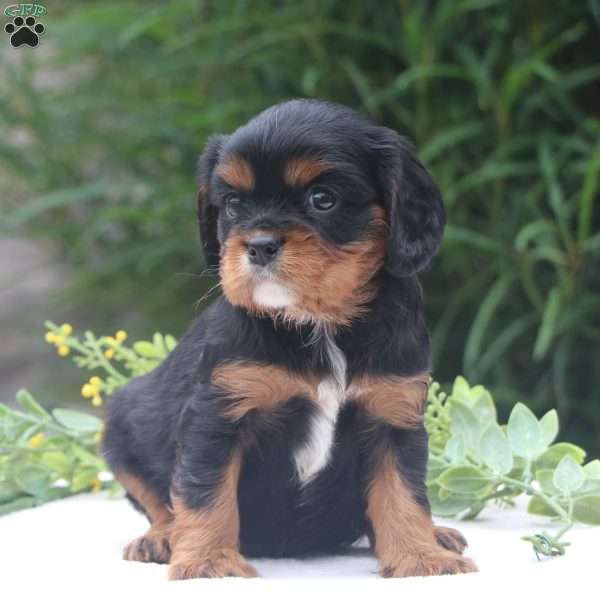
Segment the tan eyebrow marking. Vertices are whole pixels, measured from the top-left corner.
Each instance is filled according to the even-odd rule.
[[[331,169],[331,165],[321,158],[317,157],[299,157],[290,159],[285,163],[283,172],[284,180],[287,185],[300,187],[308,185],[314,179],[319,175]]]
[[[250,164],[246,159],[234,155],[230,155],[217,167],[216,172],[222,179],[234,188],[244,191],[252,191],[255,184],[255,178],[254,173]]]

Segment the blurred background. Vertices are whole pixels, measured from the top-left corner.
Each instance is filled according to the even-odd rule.
[[[47,2],[48,14],[38,19],[47,27],[38,48],[11,48],[2,22],[0,59],[0,401],[10,402],[18,388],[27,385],[45,405],[87,404],[79,395],[82,375],[43,342],[44,319],[110,335],[122,327],[134,338],[149,338],[155,330],[180,335],[203,304],[214,281],[204,276],[195,223],[195,162],[209,133],[229,132],[266,106],[292,97],[317,97],[347,104],[412,138],[443,191],[449,222],[442,251],[423,280],[434,345],[435,378],[446,383],[459,374],[490,387],[505,418],[515,401],[525,401],[537,414],[556,406],[563,425],[561,437],[584,445],[592,456],[600,454],[600,0],[382,0],[375,2],[344,0],[143,1]]]

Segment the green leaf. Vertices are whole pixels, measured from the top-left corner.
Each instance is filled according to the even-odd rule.
[[[554,486],[565,494],[570,494],[576,491],[583,485],[585,478],[583,469],[570,455],[566,455],[561,460],[554,473],[553,480]]]
[[[587,479],[600,480],[600,459],[596,459],[591,461],[585,465],[583,467],[584,472]]]
[[[39,466],[33,465],[27,465],[19,467],[14,479],[16,484],[25,492],[31,495],[38,496],[42,496],[47,492],[50,482],[50,476],[47,470]]]
[[[456,398],[466,400],[470,397],[470,387],[466,379],[460,375],[455,378],[452,390],[451,395]]]
[[[457,463],[464,461],[466,449],[465,448],[464,436],[461,434],[453,434],[449,439],[446,445],[444,453],[447,458],[452,462]]]
[[[85,413],[68,409],[54,409],[52,413],[54,417],[62,426],[79,433],[87,433],[99,431],[102,427],[102,421],[98,418],[92,415]]]
[[[513,456],[513,467],[507,476],[513,479],[521,479],[524,473],[527,461],[523,458],[518,456]]]
[[[106,198],[107,194],[116,191],[115,186],[104,182],[93,182],[73,188],[54,191],[33,199],[25,203],[19,205],[17,209],[7,215],[6,222],[9,227],[16,227],[21,226],[31,220],[41,216],[49,211],[72,204],[102,198]]]
[[[0,504],[0,516],[1,516],[20,510],[28,508],[32,508],[38,504],[38,500],[36,498],[28,496],[24,496],[13,501],[6,503]]]
[[[45,419],[49,419],[50,417],[49,413],[39,404],[27,390],[21,388],[16,395],[16,399],[20,406],[27,412],[41,417]]]
[[[428,460],[427,473],[427,483],[430,483],[436,480],[439,475],[448,468],[448,464],[442,459],[438,457],[430,455]]]
[[[150,358],[160,358],[162,355],[160,351],[150,342],[146,341],[138,341],[133,344],[133,347],[136,353],[143,357]]]
[[[176,347],[177,343],[177,341],[175,337],[169,334],[166,334],[164,340],[165,338],[165,344],[168,351],[170,352]]]
[[[476,467],[467,465],[451,467],[441,474],[437,481],[441,487],[452,493],[463,494],[478,494],[487,489],[490,484],[490,479],[485,472]]]
[[[541,491],[549,495],[560,495],[560,491],[556,488],[553,482],[554,470],[552,469],[540,469],[535,471],[535,477],[539,484]]]
[[[556,410],[552,409],[545,414],[540,421],[540,425],[542,434],[542,438],[544,447],[548,446],[553,442],[557,435],[559,430],[558,414]]]
[[[43,464],[61,476],[66,476],[71,466],[71,462],[63,452],[57,451],[53,451],[49,452],[45,452],[41,458]]]
[[[513,466],[513,457],[510,445],[506,436],[500,427],[496,422],[487,427],[483,433],[479,444],[481,457],[484,461],[494,472],[502,475],[510,472]]]
[[[514,407],[510,414],[507,429],[508,438],[514,454],[526,458],[534,458],[544,449],[543,440],[541,427],[535,416],[528,407],[521,403],[517,403]]]
[[[588,495],[579,497],[574,500],[573,507],[573,517],[580,522],[591,525],[600,525],[600,494],[598,495]]]
[[[432,513],[437,516],[442,517],[454,517],[459,515],[473,506],[478,501],[475,495],[463,495],[451,494],[445,490],[441,490],[437,483],[428,487],[428,497],[431,507]],[[446,492],[441,498],[440,493],[444,491]]]
[[[73,478],[71,484],[71,491],[75,492],[79,492],[90,488],[95,480],[98,474],[97,468],[89,467],[85,467],[76,473]]]
[[[86,450],[80,446],[73,445],[71,449],[73,456],[79,460],[81,464],[87,467],[93,467],[97,472],[106,468],[103,460],[98,456]]]
[[[4,504],[12,501],[16,498],[21,494],[20,488],[11,482],[0,482],[0,504]]]
[[[478,385],[471,388],[471,397],[475,398],[470,407],[478,419],[479,423],[484,427],[497,421],[497,416],[495,404],[490,393],[482,386]]]
[[[471,409],[467,405],[462,402],[457,400],[453,397],[449,409],[451,420],[451,433],[457,435],[462,435],[464,439],[467,448],[476,451],[477,449],[480,433],[479,421]]]
[[[7,419],[13,416],[14,412],[11,410],[5,405],[1,403],[0,404],[0,419]]]
[[[600,479],[586,479],[581,487],[577,491],[577,496],[592,495],[600,495]]]
[[[582,464],[586,455],[585,451],[578,446],[568,443],[561,442],[551,446],[538,457],[535,462],[535,467],[538,469],[555,469],[564,456],[568,455],[572,457],[578,464]]]
[[[557,513],[539,497],[532,497],[527,506],[527,511],[531,514],[539,515],[549,517],[553,517],[557,516]]]
[[[561,307],[561,295],[559,287],[555,287],[549,293],[540,327],[538,333],[533,352],[534,359],[541,360],[546,354],[554,337],[557,327],[557,323],[560,315]]]

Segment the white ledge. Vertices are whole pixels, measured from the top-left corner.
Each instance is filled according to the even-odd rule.
[[[146,520],[123,500],[109,500],[102,494],[88,494],[0,517],[0,559],[2,598],[75,598],[83,600],[99,597],[120,600],[130,593],[134,599],[160,598],[209,600],[235,597],[240,600],[274,598],[289,600],[296,598],[319,600],[328,597],[360,598],[364,600],[377,600],[388,597],[400,600],[413,592],[418,600],[429,598],[486,599],[500,597],[524,598],[526,594],[545,599],[574,596],[591,597],[597,593],[598,549],[600,545],[600,528],[578,526],[564,537],[572,543],[565,556],[538,561],[529,545],[520,536],[556,528],[548,519],[527,515],[522,504],[516,509],[489,508],[475,521],[465,523],[436,518],[436,523],[457,527],[468,538],[469,546],[466,554],[475,560],[480,570],[477,574],[394,580],[383,580],[376,575],[377,564],[365,548],[352,549],[347,555],[303,560],[251,560],[262,578],[255,580],[193,580],[181,582],[166,582],[166,566],[122,561],[121,556],[122,546],[147,530]]]

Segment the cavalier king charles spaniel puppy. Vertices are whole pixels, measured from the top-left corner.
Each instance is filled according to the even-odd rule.
[[[475,563],[461,555],[467,543],[458,531],[433,525],[425,484],[428,451],[423,416],[430,376],[430,342],[425,323],[421,288],[417,278],[439,248],[445,221],[440,192],[403,137],[342,106],[315,100],[292,100],[267,109],[230,135],[211,136],[199,162],[198,216],[206,264],[219,274],[223,294],[198,318],[165,361],[151,373],[135,379],[115,394],[108,410],[103,447],[108,462],[131,502],[149,518],[150,530],[124,548],[124,559],[169,564],[170,579],[257,575],[248,557],[299,557],[335,552],[367,535],[384,578],[475,572]]]

